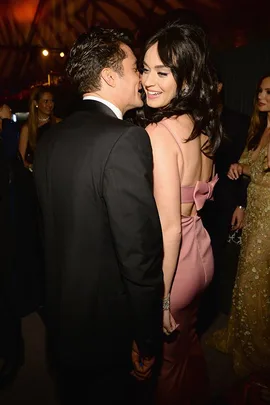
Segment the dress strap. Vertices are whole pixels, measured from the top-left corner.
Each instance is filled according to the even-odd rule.
[[[159,122],[160,125],[164,126],[174,139],[178,146],[182,156],[182,152],[181,147],[179,142],[174,134],[167,125],[166,126],[164,122]]]
[[[214,187],[218,180],[218,176],[214,175],[215,169],[213,164],[212,175],[212,180],[208,182],[202,181],[197,181],[195,186],[181,186],[181,203],[190,203],[195,202],[196,208],[198,212],[202,207],[207,199],[212,199],[213,191]],[[174,139],[178,146],[182,155],[181,145],[174,134],[167,125],[163,122],[159,122],[159,124],[164,126],[168,131]]]

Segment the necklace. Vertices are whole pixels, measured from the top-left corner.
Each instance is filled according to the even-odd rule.
[[[38,117],[38,120],[41,122],[45,122],[49,120],[50,118],[51,117],[43,118]]]

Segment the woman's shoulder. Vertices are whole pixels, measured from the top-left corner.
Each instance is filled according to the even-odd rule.
[[[149,132],[154,133],[152,132],[164,131],[165,128],[165,131],[167,127],[167,131],[170,126],[170,122],[173,120],[175,120],[176,119],[172,117],[168,118],[164,118],[158,122],[154,122],[147,125],[145,129]]]
[[[184,129],[187,129],[189,132],[193,130],[194,125],[194,121],[192,119],[188,114],[186,114],[176,117],[175,118],[174,123],[175,121],[176,125],[180,126]]]
[[[171,150],[174,152],[177,150],[175,140],[176,139],[175,134],[176,130],[174,125],[170,123],[174,118],[165,118],[157,123],[152,123],[147,126],[146,129],[151,141],[152,147],[162,149],[164,153],[165,153]]]
[[[29,128],[28,125],[28,121],[27,121],[23,123],[21,127],[20,134],[23,135],[27,135],[28,133]]]
[[[167,134],[173,135],[173,137],[178,139],[178,142],[184,142],[188,139],[191,134],[194,127],[194,123],[191,117],[187,114],[184,114],[180,116],[173,116],[168,118],[164,118],[160,121],[156,123],[152,123],[147,126],[146,130],[151,138],[159,134]]]
[[[191,127],[195,126],[194,125],[194,123],[191,117],[187,114],[184,114],[180,116],[174,116],[167,118],[166,117],[157,123],[152,123],[148,125],[148,127],[152,127],[154,128],[162,126],[167,126],[169,127],[177,125]]]
[[[151,135],[156,133],[165,132],[172,133],[176,137],[184,140],[189,137],[194,127],[194,124],[191,118],[186,114],[185,115],[166,118],[155,124],[151,124],[146,128],[147,132]]]

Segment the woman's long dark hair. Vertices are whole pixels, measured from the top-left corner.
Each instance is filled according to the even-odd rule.
[[[265,129],[267,125],[267,112],[260,112],[258,108],[258,96],[261,85],[263,80],[267,78],[270,78],[270,74],[264,76],[259,80],[254,98],[254,103],[253,101],[254,106],[253,111],[251,118],[248,134],[248,138],[247,143],[248,150],[253,150],[257,148],[259,144]]]
[[[202,133],[208,137],[208,142],[204,145],[202,149],[205,154],[212,156],[219,147],[222,135],[222,128],[219,117],[220,113],[218,106],[218,81],[217,76],[209,57],[209,47],[205,32],[201,27],[194,25],[182,24],[176,21],[166,25],[165,27],[161,29],[147,41],[144,52],[144,55],[150,47],[157,43],[158,52],[161,60],[165,66],[170,68],[177,84],[177,91],[176,95],[169,104],[162,108],[154,109],[145,106],[142,110],[138,112],[138,123],[145,127],[150,123],[156,123],[166,118],[188,114],[194,122],[194,127],[190,136],[186,141],[191,141],[197,137]],[[144,93],[142,98],[146,99]]]

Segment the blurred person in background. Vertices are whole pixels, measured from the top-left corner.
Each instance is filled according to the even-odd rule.
[[[13,121],[12,116],[12,110],[8,105],[4,104],[4,105],[0,107],[0,132],[3,144],[4,151],[6,158],[15,158],[18,148],[18,144],[19,136],[18,127],[17,123]]]
[[[225,134],[222,139],[221,144],[215,156],[215,170],[219,177],[219,180],[214,190],[214,200],[206,202],[201,214],[204,225],[210,234],[214,257],[215,265],[215,270],[213,279],[210,285],[203,295],[199,312],[198,321],[198,331],[201,336],[207,330],[217,315],[221,312],[228,314],[230,310],[233,286],[237,269],[238,258],[240,250],[241,231],[246,203],[247,186],[250,179],[242,176],[237,182],[232,182],[227,176],[228,171],[231,164],[238,161],[245,147],[250,120],[249,116],[230,109],[225,106],[223,98],[224,90],[224,85],[220,76],[219,77],[218,89],[219,93],[219,104],[220,118]]]
[[[4,105],[0,107],[0,224],[1,222],[0,233],[1,246],[0,253],[0,357],[0,388],[4,388],[14,380],[23,361],[23,342],[21,332],[21,320],[17,310],[17,300],[14,281],[16,274],[15,270],[16,250],[16,228],[14,170],[17,152],[19,135],[17,124],[12,121],[12,111],[8,105]]]
[[[29,101],[29,114],[27,122],[22,126],[19,141],[19,151],[22,157],[25,167],[30,168],[31,170],[33,163],[35,150],[38,142],[48,128],[52,125],[57,123],[61,120],[54,116],[54,96],[51,89],[45,86],[38,86],[33,89]]]
[[[18,150],[19,134],[18,124],[12,120],[12,112],[8,105],[4,105],[0,108],[1,171],[1,175],[3,179],[1,189],[1,239],[2,243],[0,264],[1,270],[0,291],[0,357],[3,363],[0,369],[0,387],[4,387],[13,381],[24,358],[24,346],[21,331],[21,318],[37,310],[42,306],[44,294],[43,263],[42,249],[38,226],[38,204],[32,174],[25,167],[21,155]]]

